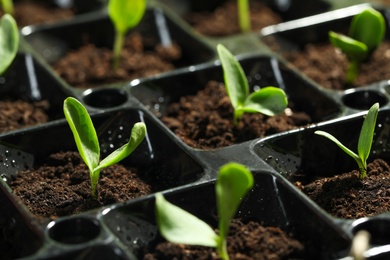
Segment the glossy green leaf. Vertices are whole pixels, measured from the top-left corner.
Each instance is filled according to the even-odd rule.
[[[71,129],[80,155],[92,173],[99,162],[100,153],[100,149],[96,132],[91,119],[85,107],[76,99],[72,97],[67,97],[64,102],[64,113],[69,125]]]
[[[359,138],[358,145],[358,154],[361,160],[364,162],[368,159],[371,149],[374,133],[379,108],[379,104],[375,103],[369,110],[367,114],[363,123]]]
[[[236,163],[228,163],[220,168],[216,185],[216,191],[217,203],[219,222],[219,232],[221,237],[226,237],[228,233],[230,222],[235,215],[240,204],[243,198],[252,187],[254,182],[253,176],[249,170],[244,166],[240,164]]]
[[[335,47],[340,49],[346,56],[347,54],[348,59],[361,61],[365,59],[368,53],[368,49],[366,45],[365,44],[354,39],[350,37],[337,33],[330,31],[329,33],[329,37],[330,41]]]
[[[240,64],[230,52],[222,45],[218,43],[217,49],[222,65],[223,69],[225,85],[226,85],[227,92],[231,102],[234,109],[244,104],[245,100],[249,94],[249,86],[244,72]]]
[[[165,200],[162,194],[158,193],[156,195],[156,219],[161,235],[170,242],[183,244],[216,247],[218,237],[212,228],[203,221],[191,214]]]
[[[99,165],[95,170],[98,170],[112,165],[117,163],[125,158],[131,154],[139,145],[144,139],[144,138],[146,134],[146,125],[142,122],[138,122],[133,126],[130,138],[127,144],[126,144],[112,152],[112,153],[102,160]]]
[[[2,75],[8,68],[11,64],[15,58],[18,50],[19,42],[19,33],[18,28],[16,22],[12,16],[8,14],[4,14],[0,20],[0,75]]]
[[[379,46],[382,41],[384,37],[385,31],[386,30],[385,21],[381,13],[372,8],[368,8],[363,11],[354,17],[351,23],[349,34],[350,37],[360,42],[364,43],[367,47],[369,52],[371,52]]]
[[[248,113],[261,113],[269,116],[273,116],[283,112],[287,106],[288,103],[287,98],[285,93],[282,89],[274,87],[264,87],[257,91],[250,94],[246,100],[243,106],[238,109]]]
[[[124,33],[131,28],[135,27],[139,23],[143,16],[145,12],[146,8],[146,0],[109,0],[108,7],[108,13],[116,28],[119,32]]]

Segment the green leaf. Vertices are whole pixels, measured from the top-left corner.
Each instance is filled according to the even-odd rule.
[[[261,113],[269,116],[273,116],[280,113],[284,111],[288,103],[287,98],[285,93],[282,89],[274,87],[264,87],[257,91],[250,94],[243,105],[239,110],[244,112],[251,113]]]
[[[368,49],[366,45],[365,44],[354,39],[350,37],[330,31],[329,34],[329,38],[332,45],[339,49],[347,56],[349,60],[356,60],[361,61],[365,59],[368,53]]]
[[[249,94],[249,86],[244,72],[240,64],[230,52],[222,45],[218,43],[217,50],[222,64],[224,75],[224,79],[227,92],[233,107],[235,109],[240,106],[242,106],[246,99]]]
[[[218,178],[216,184],[216,193],[217,203],[219,222],[219,229],[220,237],[226,237],[228,233],[229,228],[231,219],[235,216],[239,205],[242,199],[246,194],[252,187],[254,182],[253,177],[250,171],[244,166],[240,164],[236,163],[228,163],[222,167],[219,171]]]
[[[124,33],[131,28],[135,27],[139,23],[143,16],[145,12],[146,8],[146,0],[109,0],[108,7],[108,13],[116,28],[119,32]]]
[[[367,47],[369,52],[371,52],[377,48],[380,44],[384,37],[385,31],[385,21],[381,13],[377,11],[372,8],[368,8],[363,11],[354,17],[351,23],[349,34],[350,37],[360,42],[364,43]]]
[[[15,58],[18,50],[19,42],[19,33],[18,28],[16,22],[12,16],[6,13],[0,20],[0,75],[2,75],[8,68],[11,64]]]
[[[371,149],[374,133],[379,108],[379,104],[375,103],[369,110],[363,123],[359,138],[358,145],[358,154],[360,158],[363,162],[366,162],[369,156]]]
[[[323,131],[318,130],[314,132],[315,134],[323,136],[334,142],[337,145],[345,152],[349,155],[356,160],[360,160],[359,156],[351,150],[345,146],[336,138],[332,135],[328,133]]]
[[[217,243],[216,242],[218,237],[211,227],[203,221],[191,214],[165,200],[162,194],[158,193],[155,195],[156,199],[156,217],[158,226],[161,234],[164,238],[173,243],[181,243],[191,245],[198,245],[203,246],[216,247]]]
[[[88,167],[91,173],[95,168],[98,164],[100,155],[100,149],[96,132],[91,119],[85,107],[76,99],[72,97],[67,97],[64,102],[64,113],[70,127],[73,133],[74,138],[80,155]]]
[[[138,122],[133,126],[130,138],[127,144],[126,144],[114,151],[104,159],[101,161],[99,165],[95,170],[98,170],[112,165],[122,160],[131,154],[139,145],[144,139],[144,138],[146,134],[146,125],[142,122]]]

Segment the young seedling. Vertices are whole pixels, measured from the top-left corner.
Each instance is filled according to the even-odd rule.
[[[115,70],[119,67],[120,54],[123,47],[125,38],[127,31],[134,27],[138,25],[144,15],[146,7],[146,0],[109,0],[108,7],[108,12],[109,16],[113,23],[115,27],[116,33],[114,42],[113,53],[113,69]]]
[[[6,13],[0,20],[0,75],[2,75],[8,68],[11,64],[15,58],[18,50],[19,40],[19,33],[18,28],[16,22],[12,16]]]
[[[96,132],[91,119],[86,109],[79,101],[71,97],[67,97],[64,102],[64,113],[71,129],[80,155],[88,167],[90,174],[92,193],[93,198],[97,198],[97,188],[100,171],[104,168],[117,163],[131,154],[143,140],[146,134],[146,125],[140,121],[133,126],[128,143],[117,149],[100,162],[100,148]]]
[[[13,1],[11,0],[0,0],[0,5],[1,5],[4,12],[4,13],[12,15],[14,14],[14,10]]]
[[[270,86],[262,88],[259,90],[249,94],[249,85],[245,74],[239,62],[235,58],[223,45],[219,44],[217,47],[218,52],[222,65],[224,73],[224,80],[227,92],[233,107],[234,111],[233,121],[236,126],[238,121],[244,113],[261,113],[269,116],[273,116],[284,111],[287,106],[287,98],[285,93],[282,89]]]
[[[237,0],[238,13],[239,25],[240,28],[242,32],[250,32],[251,30],[250,16],[249,5],[249,0]]]
[[[346,153],[354,159],[357,163],[359,168],[360,174],[360,179],[362,179],[366,176],[367,168],[367,160],[371,149],[375,127],[379,108],[379,104],[375,103],[369,110],[364,120],[359,137],[358,144],[358,152],[357,154],[352,151],[345,146],[339,141],[335,137],[328,133],[323,131],[315,131],[315,134],[321,135],[331,140],[337,145]]]
[[[330,41],[335,47],[340,49],[346,56],[349,62],[346,75],[346,84],[352,84],[358,74],[360,64],[365,61],[380,44],[384,37],[386,27],[385,26],[385,21],[382,14],[372,8],[367,8],[357,15],[353,17],[348,36],[330,31],[329,36]]]
[[[162,194],[156,193],[156,219],[160,232],[164,238],[173,243],[177,243],[213,247],[217,248],[218,253],[221,258],[225,260],[229,259],[226,246],[226,239],[230,227],[230,223],[235,214],[242,199],[252,187],[254,182],[253,177],[249,170],[241,164],[235,163],[228,163],[222,167],[219,171],[218,177],[215,188],[219,221],[219,231],[217,235],[210,226],[195,216],[172,204],[165,200]]]

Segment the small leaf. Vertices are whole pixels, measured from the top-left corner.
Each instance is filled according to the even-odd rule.
[[[2,75],[8,68],[11,64],[15,58],[18,50],[19,42],[19,33],[18,28],[16,22],[12,16],[6,13],[0,20],[0,75]]]
[[[359,138],[358,145],[358,154],[361,160],[364,162],[368,159],[371,149],[376,123],[379,107],[379,103],[375,103],[369,110],[363,123]]]
[[[240,64],[230,52],[222,45],[218,43],[217,49],[222,65],[223,69],[225,85],[227,90],[228,95],[234,109],[242,105],[249,94],[249,86],[244,72]]]
[[[130,138],[128,143],[126,144],[114,151],[104,159],[101,161],[99,165],[95,170],[101,169],[112,165],[117,163],[125,158],[131,154],[139,145],[144,139],[144,138],[146,134],[146,125],[142,122],[138,122],[133,126]]]
[[[367,8],[359,14],[354,17],[351,23],[350,29],[349,36],[354,39],[365,44],[367,46],[368,52],[371,52],[379,46],[384,37],[385,31],[385,21],[381,13],[377,11],[372,8]]]
[[[139,23],[143,16],[145,12],[146,8],[146,0],[109,0],[108,7],[108,13],[116,28],[119,32],[124,33],[128,30],[134,27]]]
[[[93,172],[95,167],[98,165],[99,161],[100,153],[100,149],[96,132],[91,119],[85,107],[76,99],[72,97],[67,97],[64,102],[64,113],[70,127],[73,133],[74,138],[80,155],[88,167],[91,173]]]
[[[221,237],[226,237],[228,233],[229,228],[231,219],[235,216],[239,205],[242,199],[246,194],[252,187],[254,182],[253,177],[250,171],[244,166],[240,164],[236,163],[228,163],[222,167],[219,171],[218,178],[216,184],[216,192],[218,212],[219,222],[219,231]]]
[[[339,49],[351,60],[356,60],[361,61],[365,59],[367,55],[368,51],[368,50],[367,46],[363,43],[356,40],[350,37],[330,31],[329,34],[329,38],[332,45]]]
[[[216,242],[218,237],[211,227],[201,220],[193,215],[174,205],[165,200],[162,194],[158,193],[155,195],[156,199],[156,216],[157,222],[160,232],[164,238],[173,243],[179,243],[183,244],[216,247]]]
[[[355,161],[359,162],[360,160],[359,156],[351,150],[345,146],[337,139],[332,135],[328,133],[323,131],[318,130],[314,132],[315,134],[323,136],[334,142],[340,148],[346,153],[354,159],[355,159]]]
[[[255,92],[251,93],[243,105],[239,110],[250,113],[261,113],[269,116],[273,116],[280,113],[284,111],[288,103],[287,98],[285,93],[282,89],[274,87],[265,87]]]

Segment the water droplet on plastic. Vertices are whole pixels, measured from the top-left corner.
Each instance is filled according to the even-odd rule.
[[[3,181],[7,182],[7,176],[5,174],[1,174],[0,176],[3,180]]]
[[[13,167],[17,167],[17,164],[15,160],[11,160],[11,164]]]
[[[11,157],[11,152],[8,150],[5,151],[5,156],[9,157],[10,155]]]

